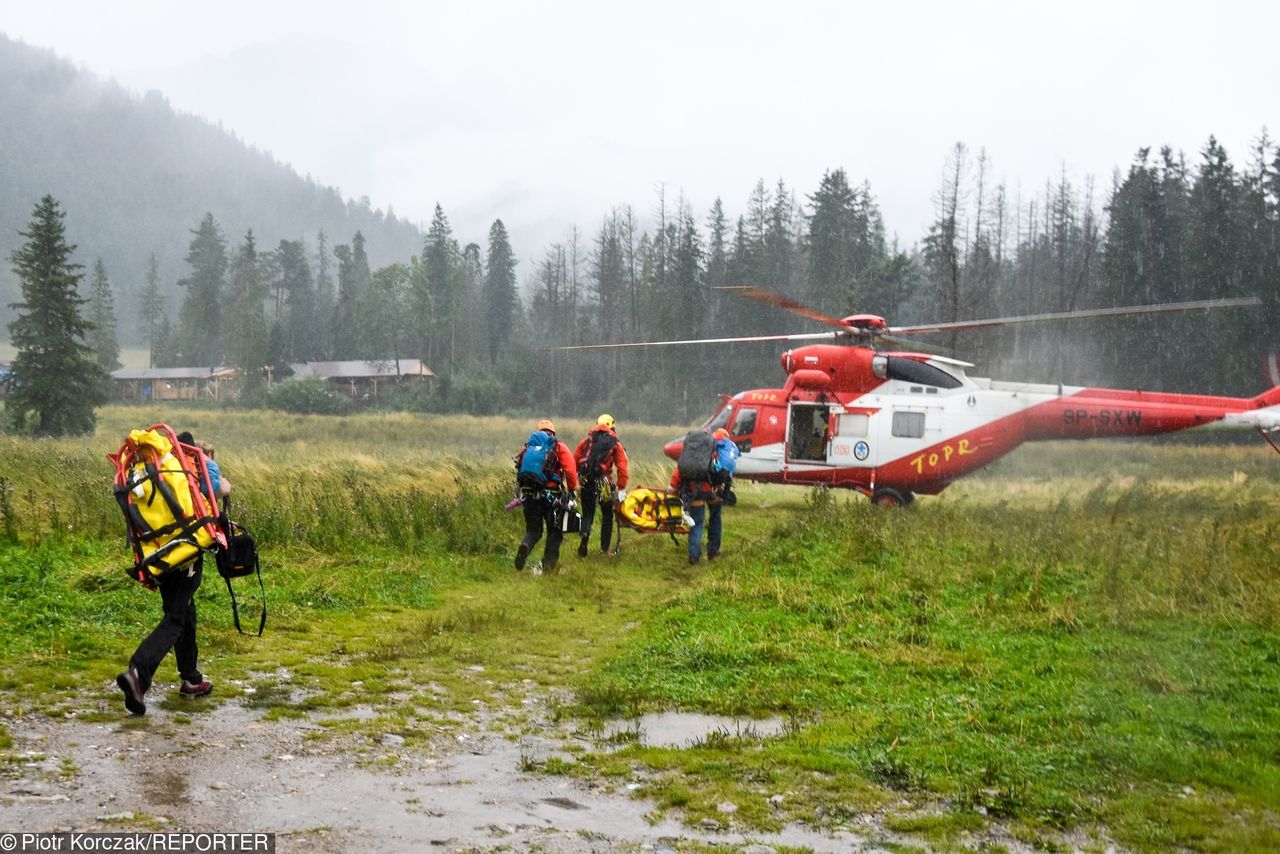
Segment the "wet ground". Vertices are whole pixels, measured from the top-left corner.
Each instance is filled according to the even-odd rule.
[[[591,749],[608,749],[544,720],[527,721],[520,735],[496,719],[479,715],[459,731],[409,748],[398,734],[332,737],[319,716],[272,721],[239,700],[207,704],[203,713],[184,714],[190,701],[155,703],[174,687],[161,684],[148,698],[151,708],[144,719],[125,715],[103,723],[30,716],[5,722],[15,739],[8,761],[0,765],[0,830],[13,831],[164,829],[276,832],[278,852],[536,851],[551,852],[677,851],[696,843],[761,854],[785,845],[823,852],[876,851],[893,842],[912,842],[885,832],[873,816],[863,826],[829,834],[794,825],[777,834],[745,833],[735,827],[730,804],[722,820],[688,827],[671,816],[654,820],[652,804],[629,795],[627,782],[611,792],[577,779],[538,773],[536,769],[576,739]],[[777,733],[782,724],[668,714],[618,724],[612,731],[631,729],[643,742],[687,745],[714,732],[761,737]],[[357,707],[345,715],[359,720],[372,719],[371,709]]]

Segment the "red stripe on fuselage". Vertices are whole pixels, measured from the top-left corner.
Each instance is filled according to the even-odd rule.
[[[1227,414],[1248,411],[1257,407],[1251,399],[1199,395],[1133,392],[1108,389],[1083,389],[1075,394],[1034,405],[1025,411],[1027,440],[1096,438],[1110,436],[1144,436],[1178,431],[1198,427],[1220,420]]]

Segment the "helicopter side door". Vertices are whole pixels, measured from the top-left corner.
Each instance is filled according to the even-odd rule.
[[[826,466],[831,464],[828,458],[832,435],[831,428],[832,406],[828,404],[793,401],[788,406],[788,423],[785,446],[787,463],[792,465],[815,466]]]

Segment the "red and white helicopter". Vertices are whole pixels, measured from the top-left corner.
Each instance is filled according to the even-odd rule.
[[[598,349],[760,341],[830,340],[837,343],[805,345],[782,353],[781,364],[789,378],[781,389],[754,389],[723,397],[722,404],[702,426],[708,430],[725,427],[741,450],[735,477],[765,482],[851,488],[886,506],[911,504],[915,494],[938,494],[955,480],[988,465],[1026,441],[1151,435],[1179,431],[1256,430],[1280,453],[1280,384],[1252,399],[998,381],[967,376],[970,363],[930,353],[880,351],[882,345],[921,347],[900,336],[1063,320],[1260,305],[1257,297],[1079,311],[973,321],[892,327],[876,315],[855,315],[838,319],[809,309],[783,295],[753,287],[725,288],[835,328],[823,333],[578,346],[555,349]],[[677,439],[663,448],[668,457],[678,458],[683,439]]]

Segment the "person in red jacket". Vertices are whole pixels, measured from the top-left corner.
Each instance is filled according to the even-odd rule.
[[[577,468],[572,451],[565,443],[556,439],[554,423],[545,419],[538,422],[535,432],[545,433],[555,442],[554,452],[549,454],[541,470],[540,484],[532,485],[521,483],[522,508],[525,522],[525,533],[518,547],[515,559],[515,568],[523,571],[528,556],[541,537],[545,524],[547,536],[541,563],[530,568],[551,574],[558,569],[560,548],[563,537],[562,525],[563,515],[579,486]],[[515,456],[515,467],[519,470],[532,441]]]
[[[625,450],[616,433],[614,419],[609,414],[601,414],[597,420],[597,424],[577,446],[575,454],[582,487],[581,492],[582,503],[578,557],[585,557],[588,551],[591,528],[597,504],[601,511],[601,551],[608,554],[613,528],[613,503],[618,490],[625,489],[629,479],[629,462]],[[613,475],[616,469],[616,481]]]

